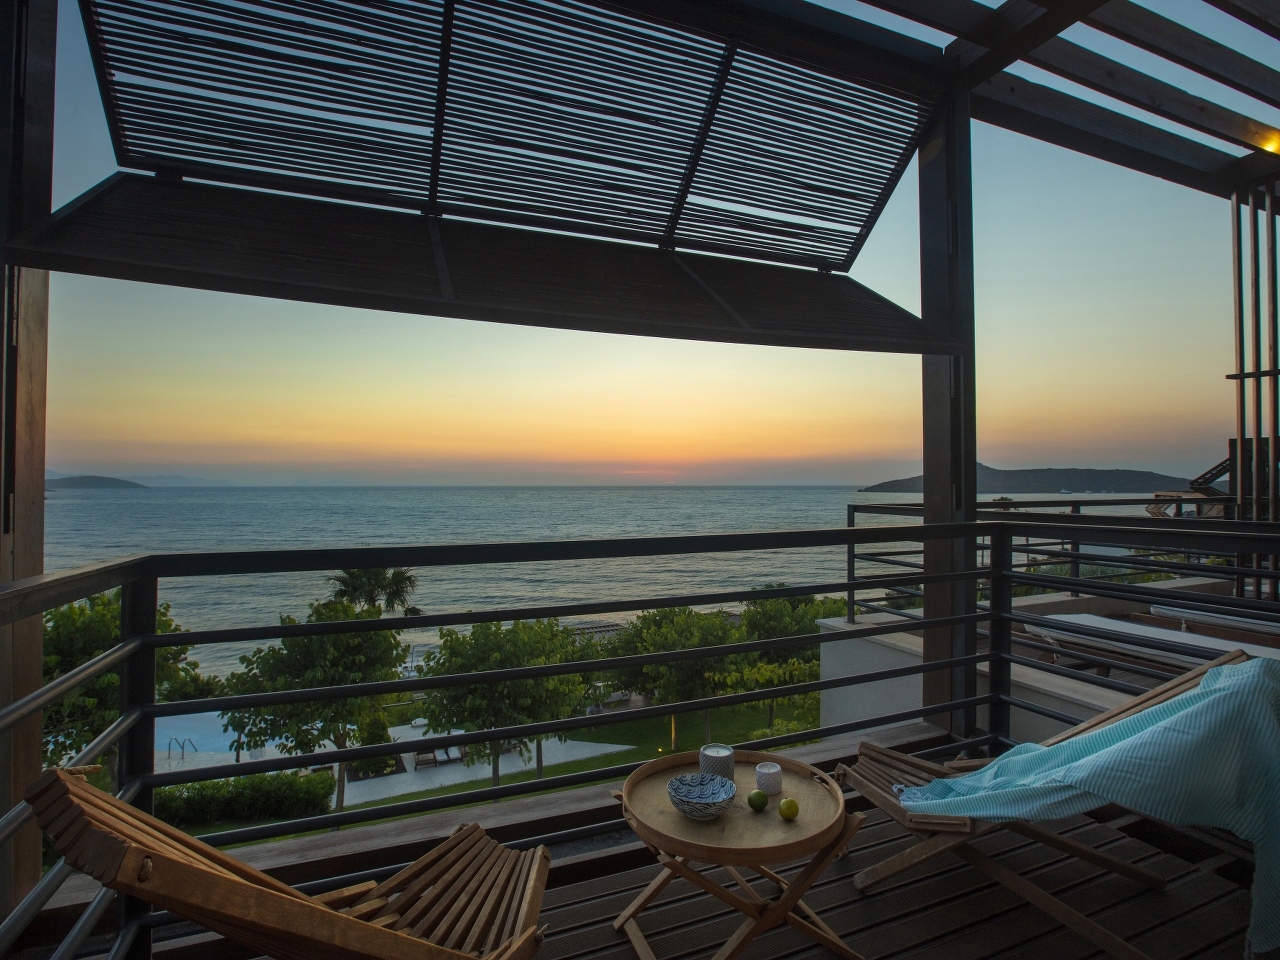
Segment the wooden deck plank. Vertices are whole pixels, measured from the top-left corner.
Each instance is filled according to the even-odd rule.
[[[1097,955],[1097,948],[1056,924],[1053,920],[955,857],[938,857],[862,895],[852,883],[852,875],[909,842],[899,826],[880,818],[858,834],[847,857],[834,863],[804,899],[845,943],[871,960],[1077,960]],[[1248,895],[1233,884],[1107,826],[1082,817],[1055,826],[1082,843],[1157,871],[1171,882],[1163,893],[1004,830],[974,841],[977,848],[1160,960],[1234,960],[1242,949],[1241,932],[1248,921]],[[612,920],[659,871],[656,865],[557,890],[557,903],[545,908],[541,919],[550,929],[538,960],[637,960],[626,935],[612,929]],[[675,880],[638,919],[656,960],[708,960],[739,925],[742,917],[682,880]],[[830,954],[785,924],[758,937],[740,960],[829,960]],[[752,887],[766,897],[777,893],[773,883],[751,876]],[[795,875],[801,864],[791,864],[776,871],[786,879]]]

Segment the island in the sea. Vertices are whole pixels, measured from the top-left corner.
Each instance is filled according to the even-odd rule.
[[[131,481],[117,478],[92,475],[81,475],[56,478],[46,478],[45,483],[46,490],[70,489],[118,489],[125,488],[146,489],[145,485]]]
[[[1189,489],[1189,480],[1148,471],[1116,469],[1062,468],[1015,469],[1005,470],[991,467],[978,463],[977,468],[977,494],[1041,494],[1082,493],[1151,494],[1157,491],[1184,491]],[[923,475],[880,483],[863,488],[863,493],[923,493]]]

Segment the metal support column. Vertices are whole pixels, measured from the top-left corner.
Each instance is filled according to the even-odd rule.
[[[1011,651],[1012,584],[1011,576],[1013,560],[1012,537],[1001,524],[990,536],[990,607],[992,616],[989,625],[990,651],[993,656],[990,666],[990,693],[998,697],[1011,696],[1011,665],[1007,657]],[[989,732],[998,738],[1010,739],[1010,708],[1008,702],[996,700],[989,706]],[[1006,746],[999,739],[990,747],[993,754],[1002,753]]]
[[[856,574],[856,558],[855,545],[851,543],[847,547],[846,581],[854,581]],[[856,623],[855,610],[855,589],[850,587],[847,593],[847,622]],[[850,503],[847,507],[847,527],[852,528],[856,527],[857,506]]]
[[[121,641],[155,633],[157,620],[158,580],[151,578],[125,584],[122,590],[121,621]],[[128,732],[120,744],[118,765],[119,783],[122,789],[136,778],[154,772],[155,738],[155,722],[153,717],[142,717]],[[122,715],[132,709],[155,702],[155,649],[146,646],[126,660],[120,674],[119,706]],[[123,930],[132,919],[151,910],[150,904],[132,897],[120,896],[118,908],[118,929]],[[151,956],[151,928],[142,927],[138,932],[122,960],[145,960]],[[131,803],[147,814],[153,813],[153,789],[143,786]]]
[[[924,516],[925,523],[973,522],[976,518],[976,449],[972,197],[969,92],[958,88],[945,99],[919,149],[919,194],[922,318],[927,326],[958,345],[955,355],[922,357]],[[924,587],[926,618],[971,613],[976,609],[976,587],[972,581],[930,583]],[[924,545],[925,573],[936,574],[973,569],[976,564],[975,538],[952,541],[927,541]],[[923,676],[924,705],[973,697],[976,690],[976,670],[971,666]],[[976,627],[972,624],[926,630],[924,645],[924,661],[964,656],[976,652]],[[973,709],[928,718],[963,737],[971,736],[977,720]]]

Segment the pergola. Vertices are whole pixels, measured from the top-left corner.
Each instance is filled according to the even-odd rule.
[[[1126,0],[1010,0],[995,10],[973,0],[870,0],[873,6],[956,37],[945,48],[798,0],[80,0],[119,173],[51,213],[56,0],[4,0],[3,134],[5,273],[0,491],[0,582],[42,573],[47,270],[314,302],[547,327],[686,339],[922,355],[926,522],[976,519],[973,258],[970,121],[976,119],[1227,199],[1235,219],[1239,438],[1262,436],[1264,379],[1270,384],[1271,437],[1277,422],[1275,183],[1280,174],[1280,130],[1058,37],[1078,21],[1279,108],[1280,72]],[[921,315],[917,317],[846,275],[913,156],[919,158]],[[40,619],[6,628],[0,644],[0,706],[40,686]],[[1005,71],[1020,60],[1237,148],[1217,148]],[[40,769],[40,725],[27,723],[0,742],[0,782],[11,806]],[[39,836],[27,831],[2,854],[0,898],[9,903],[39,876]],[[1209,0],[1251,27],[1280,39],[1280,1]],[[973,611],[972,580],[927,588],[926,616]],[[968,655],[976,644],[973,625],[929,631],[926,660]],[[973,671],[927,676],[926,704],[965,698]],[[964,568],[973,541],[926,550],[926,573]],[[1264,313],[1271,359],[1262,359]]]

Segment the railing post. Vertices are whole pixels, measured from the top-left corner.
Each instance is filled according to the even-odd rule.
[[[856,557],[855,546],[852,542],[847,545],[847,560],[846,581],[854,581],[856,574]],[[855,591],[851,586],[847,593],[847,622],[856,623],[855,612]],[[857,506],[850,503],[847,507],[847,527],[852,528],[856,527]]]
[[[121,607],[121,642],[139,636],[154,634],[157,622],[158,582],[157,578],[146,578],[123,584]],[[120,745],[118,763],[118,781],[121,788],[136,778],[154,772],[155,720],[149,716],[142,718],[127,732]],[[119,704],[121,713],[155,702],[155,648],[145,647],[127,659],[122,666],[120,675]],[[151,905],[145,901],[121,895],[118,904],[118,930],[123,930],[134,917],[151,911]],[[147,960],[151,957],[152,935],[150,928],[141,928],[121,960]],[[153,813],[153,790],[145,786],[136,794],[133,805],[147,814]]]
[[[1080,575],[1080,566],[1078,557],[1079,551],[1079,541],[1071,541],[1069,549],[1074,556],[1070,563],[1070,570],[1069,574],[1072,579],[1079,579]],[[1078,503],[1073,503],[1070,508],[1071,515],[1081,515],[1081,505]],[[1080,597],[1079,592],[1071,591],[1071,597]]]
[[[1012,536],[1003,524],[997,524],[990,535],[990,607],[991,619],[989,624],[990,652],[993,658],[989,664],[990,693],[997,697],[1011,696],[1011,667],[1007,657],[1011,650],[1012,582],[1010,577],[1013,563]],[[1010,708],[1007,702],[997,700],[989,705],[989,732],[996,737],[1010,739]],[[1003,752],[1005,745],[998,740],[990,747],[993,755]]]

